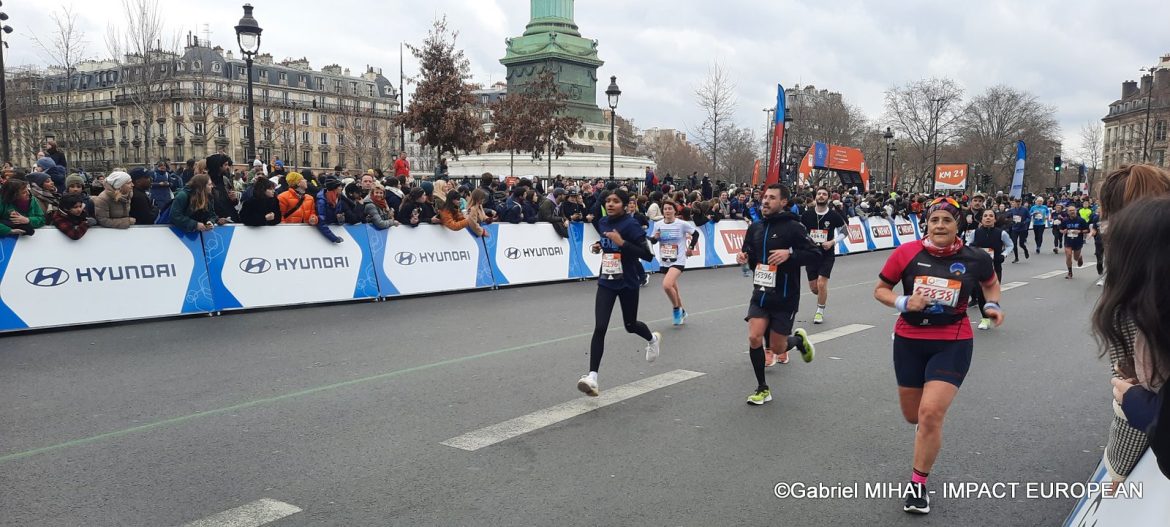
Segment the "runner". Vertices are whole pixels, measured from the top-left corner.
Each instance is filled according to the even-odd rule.
[[[599,396],[598,373],[604,349],[604,340],[615,302],[620,300],[624,326],[627,332],[636,334],[648,342],[645,349],[647,362],[653,362],[659,355],[660,333],[652,333],[644,323],[637,320],[640,287],[645,271],[639,260],[651,261],[654,257],[647,244],[645,233],[636,220],[625,212],[625,205],[628,201],[628,193],[622,189],[616,189],[605,197],[604,205],[607,215],[598,222],[601,239],[591,247],[592,252],[602,254],[595,305],[595,326],[590,349],[590,369],[588,374],[581,377],[577,384],[578,389],[589,396]]]
[[[1002,284],[1002,265],[1007,253],[1013,250],[1013,243],[1009,234],[996,226],[996,215],[989,210],[984,212],[980,227],[967,235],[966,241],[969,246],[984,250],[991,256],[998,281]],[[983,294],[982,288],[973,288],[972,296],[976,301],[981,314],[985,312],[986,299]],[[983,330],[990,330],[991,320],[988,316],[982,316],[978,329]]]
[[[650,241],[659,244],[659,262],[665,273],[663,284],[663,290],[673,306],[673,324],[677,326],[685,324],[686,314],[678,287],[678,280],[685,269],[687,256],[693,255],[699,236],[694,225],[677,218],[678,205],[669,199],[661,203],[662,221],[655,222],[648,233]]]
[[[1064,237],[1064,249],[1066,257],[1066,266],[1068,270],[1067,279],[1073,279],[1072,263],[1075,259],[1078,268],[1084,265],[1081,252],[1087,235],[1090,230],[1090,224],[1079,212],[1074,206],[1070,206],[1061,221],[1062,233]]]
[[[1063,206],[1057,202],[1054,206],[1050,200],[1051,216],[1052,233],[1054,240],[1053,254],[1058,254],[1063,248],[1064,236],[1062,232],[1062,226],[1064,215]]]
[[[1027,240],[1028,230],[1031,223],[1029,220],[1030,216],[1030,210],[1021,204],[1021,200],[1014,197],[1011,201],[1011,208],[1007,212],[1008,219],[1010,222],[1010,234],[1012,241],[1012,249],[1014,258],[1012,263],[1018,263],[1018,257],[1019,249],[1022,248],[1026,259],[1031,258],[1027,246]]]
[[[812,320],[814,324],[824,323],[824,312],[826,308],[829,290],[828,284],[835,261],[835,245],[846,237],[844,229],[846,221],[836,210],[829,206],[830,193],[826,187],[819,187],[815,194],[815,207],[805,211],[801,217],[801,221],[809,233],[811,240],[818,245],[817,250],[822,258],[806,267],[807,275],[811,292],[817,295],[817,309]]]
[[[771,331],[770,340],[772,349],[783,346],[780,355],[786,357],[787,351],[794,348],[801,348],[803,361],[812,362],[816,351],[803,329],[796,329],[794,335],[790,336],[799,306],[799,286],[801,266],[813,263],[819,256],[812,242],[794,214],[787,211],[790,195],[787,188],[779,184],[773,184],[766,189],[762,199],[763,218],[749,227],[736,262],[748,265],[754,270],[752,296],[747,316],[749,339],[749,354],[758,387],[747,399],[748,404],[761,405],[772,400],[770,390],[765,381],[766,358],[764,344],[765,332]]]
[[[986,315],[999,327],[1005,318],[998,304],[1000,288],[991,259],[980,250],[965,246],[957,236],[960,213],[959,204],[950,198],[940,198],[931,202],[928,212],[928,233],[921,242],[902,245],[891,255],[880,273],[874,296],[883,304],[897,309],[901,314],[896,323],[893,350],[894,365],[903,417],[910,423],[917,425],[911,481],[913,492],[906,498],[903,510],[910,513],[925,514],[930,511],[927,478],[941,447],[943,421],[947,411],[959,389],[969,368],[973,349],[973,333],[966,314],[967,300],[974,289],[981,288],[986,299]],[[903,290],[901,296],[892,289],[900,282]]]
[[[1044,232],[1048,224],[1051,213],[1049,209],[1045,204],[1043,197],[1037,197],[1034,204],[1029,210],[1032,221],[1033,230],[1035,241],[1036,253],[1040,254],[1042,245]]]

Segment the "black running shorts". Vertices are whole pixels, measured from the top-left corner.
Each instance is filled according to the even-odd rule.
[[[973,351],[973,339],[952,341],[912,339],[895,335],[893,347],[893,359],[897,384],[902,387],[913,388],[922,388],[927,381],[944,381],[960,387],[970,367]]]
[[[793,328],[796,314],[782,311],[770,311],[755,304],[750,304],[745,321],[749,321],[752,319],[765,318],[769,320],[769,328],[771,332],[777,333],[783,335],[791,335]]]

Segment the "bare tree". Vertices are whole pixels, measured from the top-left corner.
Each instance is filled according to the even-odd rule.
[[[1034,95],[1008,86],[998,85],[989,88],[966,105],[958,124],[958,139],[954,150],[949,152],[959,159],[970,161],[977,165],[980,173],[992,175],[992,187],[1005,188],[1009,186],[1014,169],[1017,140],[1024,139],[1031,149],[1038,151],[1050,151],[1058,143],[1059,126],[1055,118],[1056,108],[1042,104]]]
[[[79,136],[75,129],[71,106],[74,87],[72,80],[77,64],[84,60],[88,42],[85,38],[85,33],[78,23],[76,14],[71,6],[62,6],[59,11],[53,12],[50,16],[53,28],[46,39],[33,32],[30,37],[40,50],[45,59],[63,72],[65,96],[60,103],[64,120],[62,126],[64,147],[68,146],[76,148]]]
[[[793,121],[787,133],[789,144],[811,146],[815,141],[846,146],[855,146],[860,143],[868,125],[864,112],[858,107],[847,102],[841,94],[824,90],[817,90],[811,86],[801,89],[793,90],[792,105],[788,112]]]
[[[166,111],[163,107],[166,100],[171,97],[171,74],[176,61],[179,38],[178,34],[167,30],[158,0],[122,0],[122,13],[111,18],[123,20],[125,27],[108,26],[106,40],[108,50],[121,71],[119,82],[119,96],[115,102],[125,108],[123,116],[125,120],[140,121],[144,125],[145,147],[140,161],[149,161],[151,139],[156,119],[165,119]],[[135,147],[141,144],[135,136]]]
[[[656,161],[660,174],[673,174],[680,177],[705,170],[707,165],[703,152],[693,144],[687,141],[678,134],[652,134],[643,142],[642,147],[647,155]]]
[[[900,182],[905,182],[912,188],[926,190],[927,182],[932,180],[936,149],[950,144],[958,133],[958,123],[963,114],[962,98],[963,90],[951,79],[932,78],[889,89],[885,95],[885,121],[890,123],[895,132],[902,138],[899,148],[900,158],[910,171]]]
[[[1102,157],[1103,133],[1101,121],[1090,121],[1083,125],[1080,132],[1080,142],[1078,153],[1081,158],[1083,164],[1085,164],[1088,171],[1088,185],[1089,189],[1093,189]]]
[[[730,128],[720,146],[720,155],[724,161],[724,165],[727,170],[727,179],[732,182],[741,183],[747,183],[751,181],[751,175],[755,162],[759,157],[755,135],[753,130],[748,128]]]
[[[726,70],[719,62],[714,61],[705,79],[695,90],[696,101],[705,114],[705,119],[694,134],[699,147],[710,154],[711,171],[715,174],[719,173],[718,157],[720,149],[720,140],[734,130],[734,115],[737,103],[735,93],[735,86]]]
[[[43,106],[40,95],[46,77],[45,73],[31,66],[9,69],[6,80],[7,104],[12,135],[12,158],[7,160],[19,165],[30,166],[36,161],[34,155],[41,147],[43,138],[41,120]]]

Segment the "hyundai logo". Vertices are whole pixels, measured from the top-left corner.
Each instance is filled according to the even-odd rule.
[[[54,287],[69,282],[70,276],[65,270],[54,267],[43,267],[29,271],[26,275],[26,281],[32,285],[39,287]]]
[[[266,259],[253,257],[241,261],[239,266],[242,271],[249,274],[261,274],[271,270],[271,263]]]
[[[513,260],[519,259],[521,255],[520,250],[515,247],[510,247],[506,249],[505,254],[506,258]]]
[[[413,265],[416,260],[415,254],[411,252],[400,252],[395,255],[395,260],[398,265],[407,266]]]

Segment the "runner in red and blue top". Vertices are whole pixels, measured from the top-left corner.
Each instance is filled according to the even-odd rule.
[[[957,202],[949,198],[938,198],[931,203],[927,216],[926,236],[921,242],[902,245],[891,255],[880,273],[874,296],[878,301],[900,311],[894,333],[893,358],[901,408],[905,420],[917,425],[911,485],[914,490],[906,499],[904,512],[926,514],[930,509],[926,485],[927,477],[940,451],[943,420],[969,369],[973,350],[973,332],[967,314],[968,300],[975,289],[980,288],[985,298],[984,316],[993,320],[997,328],[1005,318],[999,305],[1000,287],[991,257],[981,249],[966,246],[958,237],[960,208]],[[902,293],[893,291],[897,284],[902,284]]]

